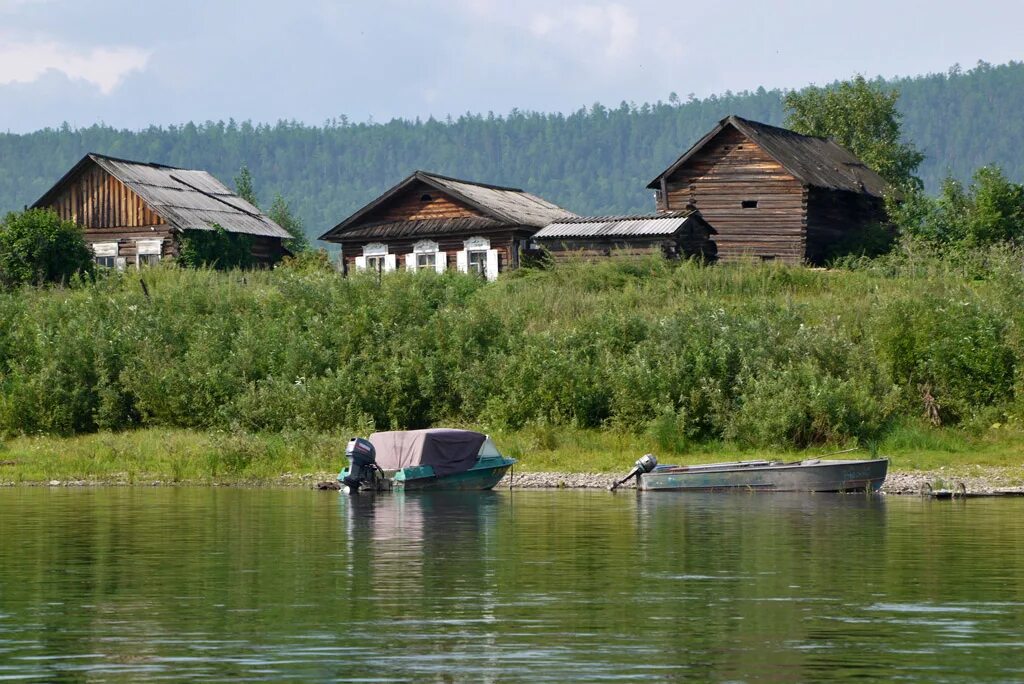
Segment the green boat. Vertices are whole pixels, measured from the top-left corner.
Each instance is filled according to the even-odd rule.
[[[354,438],[347,444],[346,455],[351,463],[337,475],[345,491],[354,493],[361,490],[384,491],[399,489],[408,491],[487,490],[496,486],[516,461],[502,455],[488,435],[468,430],[435,428],[422,430],[380,432],[371,434],[368,439]]]

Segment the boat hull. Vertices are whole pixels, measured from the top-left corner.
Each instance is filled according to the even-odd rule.
[[[745,462],[691,466],[660,466],[638,478],[638,489],[648,491],[725,491],[748,492],[875,492],[881,487],[887,474],[888,459],[830,461],[815,459],[793,463]]]
[[[499,483],[513,464],[509,463],[504,465],[489,467],[477,467],[464,472],[440,477],[436,476],[419,477],[402,480],[394,479],[394,486],[396,490],[415,491],[462,491],[472,490],[479,491],[492,489]]]
[[[516,461],[509,457],[480,457],[473,467],[465,471],[442,476],[436,475],[432,466],[416,466],[388,472],[378,482],[375,491],[403,490],[408,491],[479,491],[491,489],[497,485]],[[343,482],[348,473],[348,468],[344,468],[338,475],[338,480]]]

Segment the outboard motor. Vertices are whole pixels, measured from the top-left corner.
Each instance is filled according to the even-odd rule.
[[[343,484],[347,486],[351,492],[357,492],[361,484],[371,483],[376,479],[377,467],[375,461],[375,447],[365,438],[354,437],[349,442],[346,448],[346,456],[350,462],[347,476],[342,479]]]
[[[633,478],[638,476],[643,473],[648,473],[654,470],[657,465],[657,458],[652,454],[646,454],[636,461],[632,470],[622,479],[612,484],[609,488],[610,491],[615,491],[621,485]]]

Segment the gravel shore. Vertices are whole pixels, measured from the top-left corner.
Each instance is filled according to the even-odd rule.
[[[926,484],[936,490],[951,489],[963,484],[968,493],[991,493],[997,491],[1011,491],[1024,492],[1024,466],[1013,468],[996,468],[976,466],[970,466],[955,470],[890,472],[881,490],[883,494],[919,494]],[[513,474],[512,485],[513,489],[607,489],[612,482],[625,475],[625,471],[620,474],[518,473]],[[496,488],[509,488],[509,477],[507,476]],[[620,488],[635,488],[635,481],[631,481]]]
[[[942,469],[935,471],[890,471],[881,491],[885,494],[902,495],[918,495],[926,484],[936,491],[958,488],[962,483],[967,493],[1024,492],[1024,464],[1014,467],[965,466],[954,469]],[[305,473],[301,474],[288,474],[271,481],[175,482],[148,480],[131,482],[118,479],[101,481],[83,480],[55,480],[39,482],[0,482],[0,486],[40,486],[63,487],[90,486],[196,486],[258,487],[275,486],[315,488],[324,488],[337,485],[334,473]],[[607,489],[611,483],[625,475],[625,470],[621,473],[566,473],[544,472],[514,472],[502,480],[496,489],[532,489]],[[629,481],[622,489],[635,488],[635,481]]]

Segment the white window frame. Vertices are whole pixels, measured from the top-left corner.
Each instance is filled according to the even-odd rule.
[[[388,272],[396,270],[396,255],[389,254],[388,245],[383,243],[368,243],[362,247],[362,257],[356,257],[356,268],[362,270]]]
[[[417,271],[421,269],[433,270],[438,273],[444,273],[447,263],[447,253],[440,251],[438,243],[432,240],[426,239],[417,242],[413,245],[412,252],[405,257],[406,268],[411,271]],[[429,263],[420,263],[426,261],[429,256]]]
[[[482,276],[486,276],[487,268],[487,250],[466,250],[467,254],[467,272],[476,274]]]
[[[110,242],[103,242],[91,243],[90,246],[94,256],[94,262],[101,267],[113,269],[117,267],[118,257],[118,241],[112,241]]]
[[[414,255],[414,270],[417,270],[425,268],[428,270],[436,270],[436,252],[415,252]]]
[[[499,271],[498,254],[497,249],[491,249],[491,244],[488,238],[477,236],[464,240],[464,249],[457,253],[457,263],[460,273],[478,272],[488,280],[492,281],[496,279]],[[471,267],[471,262],[475,260],[480,262],[480,268]]]
[[[162,257],[162,239],[138,239],[136,242],[136,268],[141,269],[143,265],[149,266],[153,266],[159,263]]]

